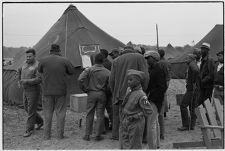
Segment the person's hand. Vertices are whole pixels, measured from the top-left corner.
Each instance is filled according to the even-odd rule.
[[[26,79],[22,79],[21,81],[20,79],[20,84],[22,85],[27,83],[27,80]]]

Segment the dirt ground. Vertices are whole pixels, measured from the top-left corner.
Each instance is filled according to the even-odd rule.
[[[106,133],[106,135],[103,135],[105,139],[99,142],[97,142],[92,139],[89,142],[82,140],[84,134],[85,124],[85,113],[78,113],[72,112],[68,107],[66,118],[65,130],[65,134],[66,138],[62,140],[57,140],[56,135],[55,114],[53,118],[52,132],[52,136],[51,140],[45,141],[42,138],[43,133],[43,129],[34,132],[34,134],[30,137],[26,138],[22,137],[25,130],[26,114],[23,109],[13,106],[3,106],[3,149],[8,149],[13,150],[17,149],[42,150],[46,150],[50,149],[53,150],[58,149],[62,150],[93,149],[105,149],[103,150],[119,149],[119,142],[110,140],[111,132]],[[185,92],[185,85],[184,81],[180,80],[171,80],[170,86],[168,90],[168,99],[170,104],[170,108],[165,121],[165,139],[160,141],[160,149],[172,149],[173,143],[177,142],[194,141],[198,141],[202,140],[201,131],[198,127],[191,131],[185,131],[183,132],[177,131],[177,127],[181,126],[181,122],[180,111],[179,107],[176,103],[175,95],[180,94]],[[79,128],[79,119],[82,118],[83,120],[81,128]],[[147,145],[143,145],[144,149],[147,149]],[[43,116],[42,111],[38,112]]]

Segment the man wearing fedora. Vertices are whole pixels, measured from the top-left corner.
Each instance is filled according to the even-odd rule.
[[[51,130],[52,120],[54,109],[56,113],[57,127],[57,138],[60,139],[64,138],[64,130],[66,111],[66,105],[67,83],[66,83],[68,75],[72,75],[74,71],[73,67],[70,61],[66,58],[61,56],[60,52],[61,52],[59,45],[55,44],[51,45],[50,55],[40,60],[39,67],[38,65],[38,70],[42,75],[42,92],[43,98],[42,103],[44,114],[44,124],[45,122],[44,131],[44,139],[46,140],[50,139],[51,135]]]
[[[202,43],[201,47],[201,55],[202,57],[200,67],[200,92],[197,105],[202,105],[205,100],[210,99],[211,102],[212,90],[213,92],[214,77],[215,65],[213,59],[209,57],[210,45],[211,44],[206,43]]]

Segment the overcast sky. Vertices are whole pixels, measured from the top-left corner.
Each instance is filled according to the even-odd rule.
[[[223,2],[217,3],[215,3],[73,3],[78,9],[82,13],[91,21],[96,25],[112,36],[126,44],[127,42],[131,41],[136,44],[156,45],[156,24],[158,24],[159,34],[159,46],[166,46],[169,42],[174,46],[182,46],[188,44],[193,45],[192,40],[196,43],[202,39],[216,24],[223,24]],[[53,25],[61,16],[66,9],[71,3],[3,3],[3,46],[19,47],[22,46],[31,47],[35,45]]]

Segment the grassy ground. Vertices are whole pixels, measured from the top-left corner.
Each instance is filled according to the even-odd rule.
[[[30,150],[49,149],[53,150],[58,149],[62,150],[87,149],[119,149],[119,142],[110,140],[111,132],[109,132],[105,135],[103,135],[105,139],[103,141],[97,142],[92,139],[91,141],[87,142],[82,140],[82,136],[84,135],[85,123],[85,115],[76,113],[69,110],[68,107],[66,118],[65,130],[65,134],[66,138],[62,140],[56,140],[56,130],[55,116],[53,117],[52,134],[52,139],[47,141],[43,141],[42,137],[43,133],[43,129],[35,132],[31,137],[26,138],[22,137],[25,130],[26,114],[23,109],[20,109],[14,106],[3,106],[3,145],[4,149],[28,149]],[[185,93],[185,88],[184,81],[178,80],[172,80],[168,92],[168,99],[170,103],[170,109],[165,120],[165,130],[166,128],[165,136],[165,140],[161,140],[160,147],[162,149],[172,149],[172,144],[176,142],[194,141],[198,141],[202,140],[201,131],[198,127],[193,131],[185,131],[183,132],[177,131],[177,127],[181,126],[180,110],[178,105],[176,103],[175,94]],[[79,128],[79,120],[81,117],[83,120],[82,126],[83,127]],[[147,145],[142,146],[147,150]],[[43,116],[42,111],[38,112]]]

